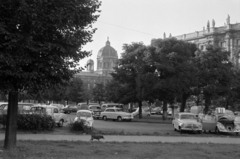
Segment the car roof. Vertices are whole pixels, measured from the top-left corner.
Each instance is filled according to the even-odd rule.
[[[36,106],[32,106],[32,108],[36,107],[49,108],[59,108],[56,106],[44,105],[40,105]]]
[[[87,110],[78,110],[77,113],[81,112],[85,112],[92,113],[91,111]]]
[[[186,112],[181,112],[177,114],[181,115],[195,115],[197,114]]]

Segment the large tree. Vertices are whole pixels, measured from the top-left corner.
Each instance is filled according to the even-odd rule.
[[[66,97],[66,98],[71,101],[76,103],[77,104],[84,101],[84,99],[83,92],[84,94],[83,82],[80,78],[76,77],[74,78],[70,81],[68,88],[67,86]]]
[[[152,48],[147,55],[146,59],[150,65],[154,68],[152,73],[157,79],[154,80],[154,94],[156,99],[163,101],[163,119],[165,119],[167,115],[167,103],[174,103],[175,99],[180,97],[182,102],[181,111],[185,109],[186,101],[190,94],[191,88],[193,86],[194,76],[194,69],[193,64],[191,60],[197,47],[193,44],[189,43],[173,38],[169,38],[167,39],[152,39],[151,44]]]
[[[142,101],[147,100],[150,98],[149,89],[150,91],[151,87],[147,87],[145,86],[152,82],[147,78],[148,74],[146,73],[151,70],[151,66],[147,64],[144,60],[146,52],[148,52],[148,47],[141,43],[133,42],[135,43],[129,44],[125,44],[123,47],[124,53],[122,53],[122,57],[119,61],[119,65],[115,68],[115,72],[113,73],[112,74],[114,80],[119,82],[122,86],[123,87],[119,90],[125,92],[126,92],[124,97],[125,102],[137,102],[139,107],[139,118],[142,118]]]
[[[8,102],[9,102],[7,121],[4,145],[4,149],[10,149],[16,147],[17,120],[18,104],[18,95],[21,90],[27,90],[33,87],[37,90],[41,90],[49,87],[52,85],[66,83],[72,78],[74,74],[82,69],[78,67],[80,59],[81,59],[89,55],[91,53],[82,50],[83,45],[91,41],[92,36],[95,31],[92,27],[92,23],[96,21],[98,17],[98,9],[101,4],[98,0],[12,0],[2,0],[0,6],[0,84],[1,82],[0,88],[9,94]]]
[[[207,113],[209,109],[209,107],[212,103],[210,102],[215,98],[216,98],[220,96],[224,96],[228,95],[231,91],[233,85],[232,85],[234,81],[234,72],[233,65],[229,60],[229,52],[220,48],[209,45],[206,49],[206,51],[198,51],[196,55],[196,62],[198,70],[197,75],[199,87],[204,96],[205,102],[205,113]]]

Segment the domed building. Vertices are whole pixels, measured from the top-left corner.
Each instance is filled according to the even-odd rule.
[[[112,76],[109,74],[114,71],[113,67],[114,67],[117,65],[118,55],[116,50],[112,47],[111,47],[109,39],[107,39],[105,46],[101,48],[98,52],[97,57],[97,69],[95,72],[94,67],[94,61],[91,59],[90,58],[87,62],[87,70],[79,73],[74,77],[79,77],[83,80],[85,84],[88,88],[90,90],[95,87],[95,84],[100,83],[106,84],[106,83],[112,79]]]

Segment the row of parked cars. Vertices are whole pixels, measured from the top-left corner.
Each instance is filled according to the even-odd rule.
[[[229,133],[234,133],[238,135],[240,131],[240,116],[234,114],[231,110],[227,110],[224,108],[216,108],[215,111],[210,114],[205,114],[199,113],[201,114],[196,114],[188,112],[177,113],[172,121],[173,127],[175,131],[183,132],[184,131],[194,131],[200,133],[205,132],[209,132],[222,133],[220,132]]]

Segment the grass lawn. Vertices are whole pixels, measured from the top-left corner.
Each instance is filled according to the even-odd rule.
[[[4,151],[0,153],[0,158],[7,159],[79,159],[77,158],[84,159],[156,159],[160,158],[165,159],[236,159],[240,157],[239,145],[203,144],[177,143],[174,144],[170,143],[132,143],[128,142],[122,143],[107,142],[107,143],[95,141],[93,142],[85,142],[77,141],[79,142],[57,141],[18,141],[16,150],[10,151]],[[3,140],[0,143],[1,150],[3,146]]]

